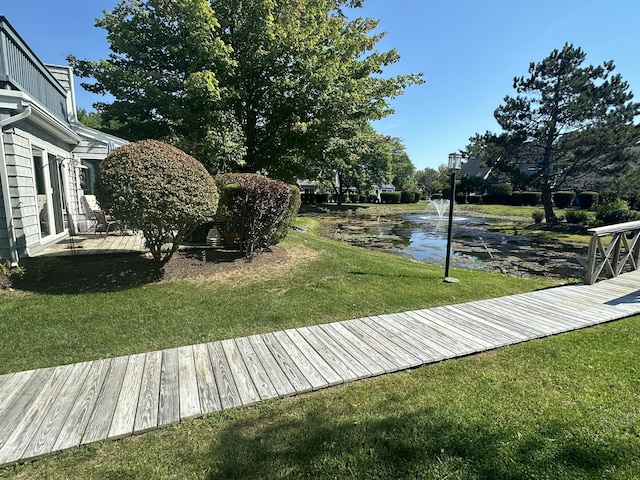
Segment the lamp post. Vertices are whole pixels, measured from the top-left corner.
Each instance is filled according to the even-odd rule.
[[[445,269],[445,276],[444,281],[447,283],[457,283],[458,280],[449,276],[449,271],[451,248],[452,232],[453,214],[455,198],[455,185],[457,172],[461,169],[462,155],[458,153],[451,153],[448,157],[448,168],[451,174],[450,193],[448,228],[447,245]]]

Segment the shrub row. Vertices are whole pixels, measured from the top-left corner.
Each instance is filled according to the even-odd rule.
[[[390,197],[383,193],[381,195],[380,201],[383,203],[416,203],[420,201],[421,196],[421,192],[403,191],[401,192],[387,192],[395,194]],[[301,203],[306,204],[319,204],[331,202],[333,198],[333,196],[327,193],[317,194],[301,194]],[[378,203],[378,196],[373,194],[368,195],[354,194],[349,194],[345,199],[352,203]],[[396,194],[400,194],[400,200],[396,202]]]

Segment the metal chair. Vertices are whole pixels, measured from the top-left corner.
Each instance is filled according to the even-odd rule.
[[[114,226],[121,232],[119,233],[124,233],[119,221],[110,218],[106,215],[104,211],[100,210],[94,210],[95,217],[97,222],[96,227],[96,233],[97,231],[97,227],[101,225],[105,227],[106,234],[108,235],[111,227]]]

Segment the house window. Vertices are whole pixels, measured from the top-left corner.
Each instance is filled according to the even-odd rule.
[[[100,160],[94,160],[82,159],[82,163],[86,168],[81,169],[81,187],[85,195],[95,195],[95,183],[96,177],[99,171]]]

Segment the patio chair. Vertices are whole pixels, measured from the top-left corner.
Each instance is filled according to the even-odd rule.
[[[81,202],[87,218],[91,223],[89,227],[87,228],[87,232],[93,229],[97,231],[98,222],[96,216],[95,212],[85,195],[81,197]]]
[[[114,226],[121,232],[119,233],[124,233],[119,221],[113,219],[107,216],[104,211],[100,210],[95,210],[94,213],[97,221],[96,230],[97,232],[97,227],[101,225],[104,226],[107,235],[108,235],[111,227]]]

